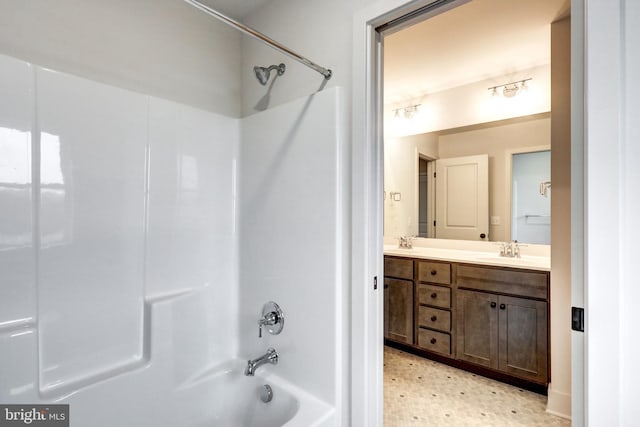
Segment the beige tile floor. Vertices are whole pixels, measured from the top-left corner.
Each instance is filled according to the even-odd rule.
[[[385,346],[384,355],[384,427],[432,426],[571,426],[570,421],[545,413],[546,397],[477,375],[438,363]]]

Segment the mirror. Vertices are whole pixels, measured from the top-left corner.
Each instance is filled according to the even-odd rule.
[[[480,155],[488,156],[488,210],[484,224],[487,234],[475,229],[473,236],[464,239],[506,241],[516,238],[527,243],[546,241],[551,217],[537,205],[512,207],[512,190],[519,201],[524,185],[513,185],[511,173],[514,154],[548,150],[551,144],[551,79],[559,78],[560,68],[551,66],[551,33],[546,23],[553,21],[566,2],[555,0],[544,4],[550,11],[543,24],[534,24],[529,14],[516,13],[509,1],[501,5],[501,13],[514,12],[508,26],[493,26],[476,17],[483,13],[496,13],[483,2],[468,2],[447,12],[384,34],[383,78],[384,104],[384,236],[389,239],[401,236],[444,237],[439,231],[438,206],[447,208],[452,223],[468,225],[471,196],[466,193],[465,178],[456,181],[465,191],[465,195],[438,200],[436,195],[441,177],[432,178],[438,161]],[[550,181],[550,177],[537,177],[531,193],[546,203],[550,198],[549,185],[543,185],[547,196],[540,195],[540,185]],[[465,22],[464,26],[484,25],[481,31],[465,32],[451,22]],[[532,229],[547,229],[540,233],[522,234],[519,222],[526,221]],[[564,92],[556,90],[554,98],[558,103]],[[558,181],[557,189],[563,192],[564,182]],[[539,2],[533,6],[538,13],[542,11]],[[558,139],[559,154],[565,142]],[[558,156],[556,164],[566,161]]]
[[[384,175],[385,179],[384,216],[384,237],[411,236],[499,241],[517,240],[526,243],[537,243],[550,244],[550,113],[543,113],[441,131],[423,133],[417,135],[385,138]],[[470,196],[463,196],[457,203],[453,198],[443,201],[438,199],[436,182],[446,177],[435,175],[437,163],[486,154],[488,161],[488,190],[487,237],[480,239],[481,231],[469,237],[447,236],[437,222],[447,222],[438,217],[436,206],[466,205]],[[539,153],[533,166],[526,166],[525,153]],[[467,214],[470,208],[462,208],[460,214]],[[472,179],[468,179],[462,182],[471,184]],[[527,206],[525,200],[532,200]],[[519,202],[514,207],[512,201]],[[546,170],[540,166],[546,164]]]

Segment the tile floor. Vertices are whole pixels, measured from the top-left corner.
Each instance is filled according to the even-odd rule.
[[[545,413],[546,396],[524,390],[385,346],[384,355],[384,427],[435,426],[571,426],[571,421]]]

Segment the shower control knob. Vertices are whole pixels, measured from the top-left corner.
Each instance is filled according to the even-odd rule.
[[[262,312],[262,316],[259,321],[259,338],[263,337],[262,336],[262,330],[264,326],[266,329],[270,334],[275,335],[279,334],[282,330],[284,325],[284,314],[276,302],[270,301],[263,306]]]

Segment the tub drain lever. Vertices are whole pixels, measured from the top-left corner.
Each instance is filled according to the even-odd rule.
[[[259,321],[259,338],[263,337],[262,336],[262,330],[264,326],[270,334],[275,335],[279,334],[282,331],[284,323],[284,315],[277,303],[270,301],[263,306],[262,315],[261,319]]]

